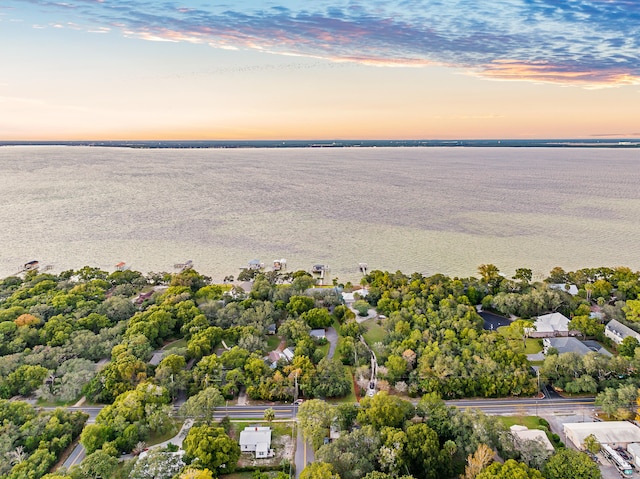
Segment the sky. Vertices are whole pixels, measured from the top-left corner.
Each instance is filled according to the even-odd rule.
[[[640,138],[640,3],[636,0],[354,0],[207,1],[93,0],[65,1],[34,0],[3,0],[0,6],[0,140],[307,139],[371,139]]]

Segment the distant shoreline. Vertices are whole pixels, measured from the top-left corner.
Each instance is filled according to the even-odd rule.
[[[131,141],[117,140],[105,141],[0,141],[0,146],[76,146],[153,149],[161,148],[172,149],[225,149],[248,148],[369,148],[382,147],[386,148],[417,147],[477,148],[488,147],[499,148],[503,147],[512,148],[640,148],[640,138],[630,139],[547,139],[525,140],[521,139],[497,140],[267,140],[263,141],[255,140],[236,141],[232,140],[191,140],[185,141],[175,140],[145,141],[147,140]]]

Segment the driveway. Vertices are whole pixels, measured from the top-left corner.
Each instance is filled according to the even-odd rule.
[[[328,359],[332,359],[335,353],[338,341],[338,336],[337,332],[334,327],[330,327],[326,329],[325,335],[330,344],[330,347],[327,356]]]

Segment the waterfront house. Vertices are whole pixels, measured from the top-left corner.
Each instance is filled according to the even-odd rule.
[[[549,288],[566,292],[573,296],[577,295],[579,291],[577,286],[573,284],[560,283],[557,283],[553,284],[549,284]]]

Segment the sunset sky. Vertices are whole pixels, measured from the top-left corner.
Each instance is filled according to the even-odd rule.
[[[521,0],[249,1],[217,2],[190,0],[180,1],[81,0],[77,1],[3,0],[0,7],[0,140],[149,139],[346,139],[555,138],[640,137],[640,2],[633,0]]]

